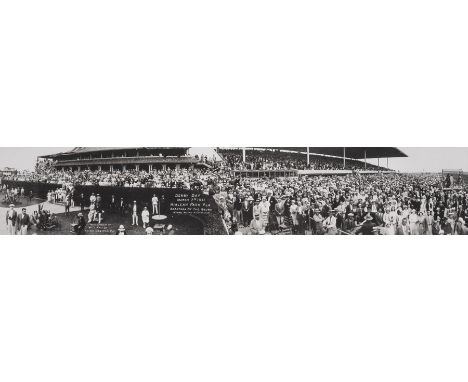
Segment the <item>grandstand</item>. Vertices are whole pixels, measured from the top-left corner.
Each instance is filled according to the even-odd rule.
[[[381,171],[391,171],[389,167],[389,158],[408,156],[397,148],[387,147],[275,147],[225,148],[218,148],[218,153],[222,155],[227,164],[239,173],[249,177],[249,172],[270,171],[286,171],[299,170],[299,174],[327,173],[331,171],[351,171],[356,170],[372,172]],[[367,162],[368,159],[377,159],[378,164],[374,165]],[[386,158],[387,167],[380,166],[380,161],[380,160]]]
[[[154,169],[170,169],[191,168],[200,163],[199,159],[190,155],[188,147],[84,147],[76,147],[72,150],[50,155],[45,155],[38,158],[40,160],[51,160],[54,168],[58,170],[68,170],[72,171],[89,170],[108,171],[112,172],[116,170],[126,171],[127,170],[140,170],[151,171]]]
[[[178,232],[192,232],[193,217],[201,223],[197,232],[245,234],[261,235],[265,234],[358,235],[437,235],[468,234],[468,195],[465,183],[466,175],[461,169],[447,169],[427,173],[393,172],[388,165],[380,167],[380,159],[407,156],[397,148],[385,147],[363,148],[278,147],[224,148],[195,148],[139,147],[135,148],[78,148],[65,152],[41,157],[35,171],[7,175],[3,180],[3,190],[7,199],[13,195],[36,195],[50,204],[54,213],[60,211],[56,204],[64,201],[56,196],[65,194],[82,211],[96,211],[93,195],[101,198],[97,204],[113,230],[130,221],[135,232],[144,233],[133,220],[138,214],[138,206],[150,208],[155,213],[153,195],[157,195],[159,211],[177,225]],[[371,158],[378,159],[371,164],[366,161]],[[117,211],[115,202],[122,200]]]

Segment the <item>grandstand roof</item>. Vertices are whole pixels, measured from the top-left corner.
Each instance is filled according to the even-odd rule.
[[[71,155],[80,154],[92,153],[96,152],[111,151],[130,150],[135,149],[163,149],[167,150],[174,149],[189,149],[189,147],[76,147],[69,151],[53,154],[41,156],[41,158],[53,158]]]
[[[399,149],[395,147],[346,147],[345,157],[353,159],[376,158],[385,158],[406,157],[408,156]],[[309,147],[310,154],[311,153],[341,157],[343,157],[344,152],[343,147]],[[305,152],[307,151],[307,147],[268,147],[268,149],[274,149],[294,151]]]

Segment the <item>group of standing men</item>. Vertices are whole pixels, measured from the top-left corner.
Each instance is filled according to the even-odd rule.
[[[14,209],[15,205],[10,203],[9,208],[6,214],[6,223],[8,234],[13,235],[19,234],[20,235],[27,235],[28,229],[31,223],[31,218],[26,212],[26,208],[23,208],[20,214]]]

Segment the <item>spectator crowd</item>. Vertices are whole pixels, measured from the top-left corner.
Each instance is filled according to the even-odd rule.
[[[393,174],[361,175],[355,174],[344,176],[319,176],[266,179],[239,179],[233,184],[224,184],[220,189],[217,196],[219,206],[226,222],[233,234],[276,234],[289,229],[294,234],[329,235],[344,234],[369,235],[465,235],[468,231],[468,196],[466,187],[444,189],[440,175],[436,174],[427,175]]]
[[[246,157],[244,163],[242,150],[238,149],[223,149],[217,151],[223,158],[228,167],[234,170],[341,170],[345,169],[350,170],[364,170],[366,167],[368,170],[381,171],[388,169],[358,160],[346,159],[346,168],[343,168],[343,159],[336,157],[310,154],[310,160],[308,165],[305,153],[292,152],[288,152],[270,149],[271,150],[246,150]]]
[[[467,235],[468,211],[468,198],[467,187],[460,183],[455,187],[449,187],[439,174],[408,174],[390,173],[362,174],[358,171],[345,175],[299,176],[279,178],[245,178],[233,176],[233,169],[297,169],[301,168],[326,169],[342,169],[343,162],[338,158],[314,156],[309,167],[303,155],[274,151],[261,151],[249,150],[244,164],[241,150],[226,150],[219,152],[224,161],[220,164],[190,169],[178,169],[156,170],[151,172],[134,170],[122,171],[56,171],[53,167],[46,165],[27,175],[23,174],[21,180],[62,185],[57,189],[50,190],[47,195],[48,202],[65,204],[65,212],[76,203],[84,213],[83,205],[89,196],[75,195],[74,187],[78,185],[190,189],[214,196],[227,227],[234,234],[279,234],[284,233],[322,235],[346,234],[351,235]],[[88,222],[101,221],[102,206],[98,194],[90,203]],[[149,211],[143,207],[135,214],[137,226],[139,217],[146,227]],[[24,195],[24,190],[13,189],[6,192],[7,201],[19,194]],[[351,169],[362,169],[364,162],[348,160]],[[109,208],[118,209],[119,200],[114,200]],[[155,213],[156,203],[147,207]],[[385,168],[375,166],[369,168],[380,170]]]

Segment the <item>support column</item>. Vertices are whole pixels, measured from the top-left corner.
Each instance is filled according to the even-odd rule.
[[[102,167],[100,164],[98,167],[98,171],[102,171]]]
[[[113,165],[110,165],[110,172],[113,173],[114,169],[113,170]]]
[[[365,164],[365,169],[367,169],[367,150],[364,150],[364,154]]]
[[[126,171],[126,166],[124,163],[122,166],[122,171]]]
[[[389,167],[389,159],[387,156],[387,170]]]
[[[150,163],[148,169],[149,167],[149,172],[152,172],[153,170],[153,165],[151,164]]]
[[[378,167],[380,167],[380,158],[378,158]]]
[[[310,164],[310,156],[309,147],[307,147],[307,166],[311,165]]]
[[[166,171],[167,167],[167,165],[165,164],[162,165],[164,171]]]
[[[135,170],[138,171],[139,171],[139,164],[136,164],[135,166]]]
[[[346,149],[347,148],[343,147],[343,169],[345,169],[346,165]]]
[[[180,170],[180,164],[176,164],[176,170]]]
[[[242,149],[243,153],[243,163],[247,162],[246,161],[246,151],[245,147]]]
[[[82,171],[81,170],[81,166],[78,166],[78,172]]]

